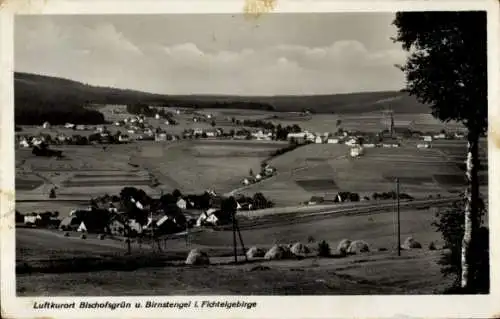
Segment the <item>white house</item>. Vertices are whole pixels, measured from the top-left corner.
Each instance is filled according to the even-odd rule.
[[[392,148],[396,148],[400,147],[400,144],[398,143],[395,143],[391,144],[391,146]]]
[[[372,143],[367,143],[369,144],[364,144],[364,147],[367,148],[375,148],[376,146],[376,144]]]
[[[203,134],[203,130],[199,128],[195,128],[193,132],[194,135],[200,134],[199,135]]]
[[[195,224],[198,228],[199,227],[206,224],[215,225],[217,224],[218,220],[217,216],[213,213],[217,211],[217,209],[211,208],[205,212],[201,213]]]
[[[26,138],[23,138],[19,143],[20,147],[30,147],[30,145],[28,141],[27,142]]]
[[[158,120],[160,119],[160,115],[158,113],[155,115],[155,119]]]
[[[250,183],[248,179],[246,177],[242,182],[243,185],[249,185]]]
[[[134,134],[135,132],[135,130],[131,129],[130,128],[127,132],[131,134]]]
[[[255,177],[256,181],[257,180],[263,179],[262,178],[261,174],[257,174]]]
[[[442,133],[434,135],[434,139],[444,139],[446,138],[446,134]]]
[[[357,144],[357,140],[355,138],[351,138],[353,139],[348,140],[345,144],[349,146],[353,146]]]
[[[41,219],[40,215],[36,214],[37,215],[25,215],[24,218],[24,223],[27,224],[36,224],[37,220],[39,220]]]
[[[455,133],[454,136],[455,138],[460,139],[464,138],[466,136],[462,133]]]
[[[212,131],[207,131],[206,134],[207,137],[215,137],[216,135],[216,133]]]
[[[305,139],[306,137],[306,132],[301,132],[297,133],[288,133],[287,135],[287,139],[293,139],[291,138],[300,139]]]
[[[328,138],[327,143],[330,144],[337,144],[339,143],[339,139],[337,138]]]
[[[36,137],[34,138],[33,138],[31,142],[33,146],[38,146],[42,144],[43,142],[44,141],[40,138]]]
[[[359,146],[357,147],[352,147],[350,150],[350,156],[353,157],[358,157],[362,155],[363,153],[363,148]]]
[[[71,123],[66,123],[64,127],[68,129],[70,129],[74,128],[75,125]]]
[[[56,139],[60,142],[64,142],[69,138],[63,134],[58,134],[60,135],[57,135]]]
[[[46,122],[43,123],[42,127],[45,128],[50,128],[50,123],[46,121]]]
[[[76,125],[76,130],[86,130],[86,126],[84,125]]]
[[[87,228],[84,222],[82,221],[78,227],[77,230],[79,232],[87,232]]]
[[[433,139],[432,136],[430,136],[426,135],[428,136],[423,136],[423,140],[426,142],[432,142]]]
[[[166,125],[170,125],[170,123],[167,119],[164,123]]]
[[[181,209],[186,209],[187,207],[187,203],[184,199],[180,198],[176,203],[177,206]]]
[[[311,141],[314,142],[316,138],[315,134],[311,133],[307,131],[305,131],[305,138],[307,141]]]
[[[321,136],[317,135],[315,138],[314,143],[318,144],[322,144],[323,142],[323,140]]]
[[[430,144],[426,143],[422,144],[417,144],[417,148],[419,149],[423,149],[430,148]]]
[[[118,139],[120,143],[126,143],[130,141],[129,136],[127,135],[119,135]]]
[[[160,134],[155,134],[155,141],[158,142],[162,142],[167,140],[167,134],[165,133],[158,133]]]

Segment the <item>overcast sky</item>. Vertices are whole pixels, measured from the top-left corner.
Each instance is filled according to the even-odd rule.
[[[250,20],[242,15],[221,14],[177,15],[145,15],[17,16],[15,22],[15,71],[59,76],[91,84],[135,89],[167,94],[232,94],[247,95],[326,94],[367,91],[398,90],[403,87],[404,76],[394,65],[405,61],[405,52],[390,40],[396,30],[391,24],[394,13],[308,13],[304,14],[267,14],[256,20]]]

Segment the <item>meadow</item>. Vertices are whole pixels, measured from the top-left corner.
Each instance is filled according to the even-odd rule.
[[[363,156],[353,159],[348,156],[348,149],[345,145],[329,144],[311,144],[299,148],[270,161],[270,164],[277,168],[279,174],[274,178],[244,189],[242,193],[251,193],[258,190],[281,206],[294,205],[308,200],[313,196],[322,196],[331,199],[340,191],[358,192],[362,197],[366,196],[370,197],[375,192],[396,191],[395,179],[400,178],[400,190],[416,198],[425,198],[430,195],[450,195],[458,191],[455,179],[464,175],[455,162],[451,161],[438,149],[418,149],[413,145],[403,145],[399,148],[366,148]],[[464,183],[457,185],[463,187]]]
[[[171,189],[177,188],[184,192],[202,192],[209,188],[221,193],[228,192],[240,186],[243,179],[248,176],[250,170],[259,172],[261,162],[269,156],[272,151],[288,145],[282,142],[214,140],[208,141],[185,141],[168,145],[157,144],[146,146],[132,160],[142,167],[146,167],[152,171],[159,181]]]
[[[358,294],[375,293],[392,294],[403,293],[416,294],[435,293],[443,290],[449,282],[442,278],[437,262],[444,250],[430,251],[426,248],[432,240],[441,248],[442,240],[431,224],[434,219],[434,210],[403,210],[401,214],[401,235],[403,241],[408,235],[413,237],[424,246],[421,250],[403,251],[401,257],[395,256],[394,247],[396,242],[394,234],[393,212],[378,212],[368,215],[334,217],[241,231],[247,249],[253,245],[267,249],[274,243],[288,244],[299,240],[314,249],[319,241],[326,240],[334,252],[339,241],[345,238],[366,240],[372,252],[338,259],[327,259],[310,258],[302,260],[259,261],[238,265],[231,264],[232,231],[203,231],[190,234],[188,242],[183,238],[167,240],[165,252],[149,255],[151,262],[133,270],[133,281],[128,270],[119,270],[117,262],[125,252],[125,243],[108,240],[100,241],[91,236],[85,240],[74,237],[65,237],[59,232],[18,229],[16,250],[18,261],[39,268],[49,256],[55,262],[64,263],[59,258],[71,256],[92,266],[101,257],[100,271],[80,270],[53,274],[42,271],[17,275],[17,291],[21,296],[79,294],[92,292],[97,295],[167,294],[172,295],[187,293],[194,294],[331,294]],[[199,248],[208,252],[213,264],[209,267],[186,267],[181,264],[191,248]],[[136,259],[143,257],[130,257],[133,264],[137,264]],[[140,248],[133,246],[133,254],[137,254]],[[157,280],[171,276],[176,280]],[[115,263],[111,264],[108,258],[114,258]],[[92,256],[96,261],[86,260]],[[388,251],[377,251],[384,247]],[[165,264],[159,265],[160,260]]]

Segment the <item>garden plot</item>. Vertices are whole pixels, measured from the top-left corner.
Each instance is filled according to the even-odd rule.
[[[24,174],[20,175],[18,174],[15,179],[15,187],[16,191],[30,191],[35,189],[42,185],[44,182],[41,178],[35,175],[31,174]]]
[[[332,192],[336,190],[338,190],[338,188],[336,184],[333,179],[311,179],[307,180],[296,180],[296,183],[307,191],[312,193],[319,192]]]
[[[464,174],[437,174],[433,176],[437,183],[441,184],[445,187],[463,187],[468,183]],[[486,175],[479,175],[479,184],[482,186],[487,186],[488,184],[488,176]]]

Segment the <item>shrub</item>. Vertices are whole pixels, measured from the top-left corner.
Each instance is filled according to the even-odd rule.
[[[441,234],[445,242],[444,247],[450,251],[445,253],[438,263],[442,266],[441,271],[444,276],[453,276],[454,280],[453,284],[445,293],[489,293],[490,281],[489,275],[490,271],[489,258],[489,230],[486,226],[478,228],[473,235],[470,252],[473,256],[472,260],[476,261],[471,266],[469,275],[471,286],[465,290],[460,287],[461,275],[461,246],[464,233],[464,211],[465,200],[454,202],[451,206],[441,209],[437,214],[437,221],[433,223],[436,228]],[[479,224],[481,224],[482,218],[487,211],[482,199],[479,204]]]
[[[316,240],[315,239],[312,235],[309,235],[307,241],[308,239],[308,243],[312,243]]]
[[[81,234],[80,237],[82,239],[86,239],[87,238],[86,234]]]
[[[436,248],[436,247],[434,242],[432,241],[431,241],[428,246],[428,249],[432,251],[437,249]]]
[[[330,248],[329,244],[325,241],[324,240],[319,243],[318,244],[318,256],[323,257],[329,257],[331,254]]]

